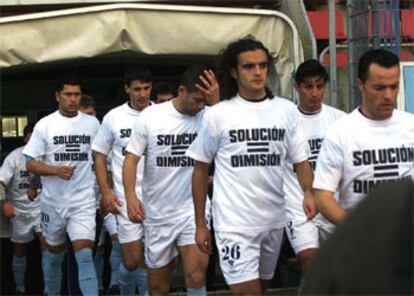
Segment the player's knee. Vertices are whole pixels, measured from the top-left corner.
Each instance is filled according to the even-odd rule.
[[[187,274],[185,274],[185,279],[186,287],[191,288],[199,288],[204,286],[205,284],[205,275],[201,270],[198,270],[190,272]]]
[[[14,244],[14,256],[20,258],[25,257],[27,252],[27,246],[23,244]]]
[[[138,264],[137,260],[133,260],[133,258],[126,258],[124,259],[123,260],[123,264],[126,269],[130,272],[136,270],[138,268]]]
[[[159,280],[149,280],[148,285],[148,289],[151,295],[168,295],[169,291],[169,285]]]

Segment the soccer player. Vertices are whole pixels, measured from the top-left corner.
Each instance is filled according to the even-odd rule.
[[[328,74],[326,70],[317,60],[312,59],[302,63],[298,68],[295,74],[295,87],[299,95],[298,111],[302,122],[305,138],[309,147],[311,154],[309,161],[313,169],[316,167],[316,161],[326,130],[338,119],[346,113],[324,104],[323,99],[325,92],[328,79]],[[303,210],[303,192],[298,182],[296,173],[292,164],[288,162],[284,182],[284,190],[286,198],[286,208],[287,222],[286,231],[288,238],[301,266],[304,271],[308,268],[312,258],[319,247],[320,238],[332,231],[332,225],[319,215],[309,221]]]
[[[168,83],[164,82],[160,82],[156,84],[155,84],[153,89],[152,91],[153,99],[156,104],[162,103],[173,99],[175,96],[175,91],[173,87]]]
[[[10,219],[10,238],[14,247],[14,253],[12,266],[16,292],[22,294],[26,293],[25,283],[26,265],[26,256],[28,247],[28,243],[34,239],[35,235],[39,238],[41,249],[44,250],[45,246],[45,242],[40,229],[40,203],[39,199],[30,200],[26,193],[30,180],[34,176],[26,168],[26,161],[22,151],[25,146],[21,146],[10,153],[5,159],[0,169],[0,200],[7,201],[3,205],[3,212],[6,217]],[[29,124],[24,129],[24,143],[28,142],[33,131],[33,124]]]
[[[42,190],[40,199],[41,207],[41,224],[42,234],[46,237],[47,249],[43,255],[42,262],[46,292],[50,295],[60,294],[61,284],[61,265],[64,254],[66,231],[72,242],[78,267],[78,274],[80,288],[84,295],[98,295],[96,275],[92,255],[95,233],[95,197],[93,188],[91,143],[99,127],[99,123],[95,117],[78,112],[81,95],[81,87],[79,79],[74,74],[66,74],[58,79],[55,90],[55,97],[58,104],[58,110],[40,120],[36,125],[31,138],[23,151],[27,160],[26,165],[28,170],[41,176]]]
[[[330,221],[335,224],[339,224],[346,218],[348,213],[376,186],[401,179],[406,180],[412,180],[414,172],[414,115],[394,109],[399,90],[400,76],[399,60],[396,55],[383,49],[367,51],[359,60],[357,85],[361,94],[361,105],[348,115],[335,122],[325,137],[318,159],[313,187],[315,188],[315,197],[319,211]],[[335,199],[334,191],[339,191],[339,200]]]
[[[127,102],[109,111],[103,119],[100,130],[93,143],[96,176],[102,193],[102,205],[109,212],[117,215],[118,229],[118,237],[121,247],[122,259],[122,263],[119,270],[119,282],[122,295],[134,295],[138,280],[138,287],[140,295],[144,295],[147,289],[147,272],[144,268],[143,251],[143,237],[144,233],[142,224],[136,223],[130,221],[127,214],[127,210],[122,181],[122,166],[125,155],[125,149],[130,137],[133,124],[141,115],[141,112],[150,105],[150,96],[152,85],[152,77],[150,72],[146,69],[136,66],[132,66],[125,72],[124,89],[129,98]],[[108,181],[107,158],[111,152],[111,167],[114,184],[113,191]],[[141,192],[140,182],[136,182],[136,191]],[[142,167],[138,172],[140,181],[142,177]]]
[[[302,134],[298,132],[297,107],[291,102],[282,98],[273,96],[266,87],[266,80],[273,60],[268,50],[262,43],[251,38],[244,38],[229,44],[222,54],[219,66],[219,81],[222,101],[206,111],[199,134],[188,150],[186,154],[196,160],[193,176],[192,188],[196,214],[196,242],[201,251],[207,254],[211,252],[211,235],[204,219],[204,210],[206,201],[209,166],[214,157],[215,168],[213,195],[213,217],[217,246],[220,253],[220,262],[223,275],[233,294],[242,295],[256,295],[263,294],[274,272],[280,249],[286,219],[282,186],[284,161],[287,157],[295,166],[301,186],[305,196],[306,214],[309,219],[316,215],[311,190],[312,170],[307,159],[308,155],[305,141]]]
[[[185,156],[185,152],[196,136],[204,113],[203,109],[207,101],[217,101],[218,93],[212,98],[207,99],[206,95],[198,87],[203,86],[207,89],[216,83],[206,76],[205,83],[199,77],[205,75],[205,67],[198,65],[193,65],[188,68],[183,75],[178,89],[178,96],[171,101],[148,108],[135,123],[127,149],[123,170],[123,179],[128,209],[128,215],[131,220],[137,222],[144,221],[145,237],[145,260],[149,270],[149,289],[151,295],[168,295],[171,281],[171,275],[174,265],[174,260],[180,253],[183,263],[187,295],[206,295],[205,284],[205,274],[208,263],[208,255],[201,252],[197,247],[194,239],[195,231],[194,208],[191,195],[191,178],[194,162],[191,158]],[[146,156],[143,183],[142,202],[138,199],[139,194],[135,189],[137,164],[141,163],[144,152]],[[203,220],[208,215],[208,211],[203,210]]]

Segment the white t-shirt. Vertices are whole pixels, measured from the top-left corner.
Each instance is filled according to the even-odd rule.
[[[373,186],[401,179],[412,180],[414,172],[414,115],[394,109],[392,117],[386,120],[378,121],[371,120],[362,115],[358,109],[336,121],[326,135],[318,158],[313,188],[334,192],[339,190],[339,202],[346,211],[353,208],[369,193]]]
[[[136,110],[130,107],[127,102],[109,111],[104,117],[99,131],[92,144],[92,149],[107,156],[111,153],[111,167],[114,184],[114,190],[118,197],[124,200],[124,190],[122,180],[122,168],[126,150],[125,150],[130,138],[132,128],[134,123],[140,116],[142,111]],[[139,197],[141,197],[141,188],[140,184],[142,179],[143,171],[143,165],[139,165],[138,170],[138,175],[136,185],[136,191]]]
[[[312,115],[303,114],[298,110],[303,129],[303,133],[307,142],[311,155],[308,159],[314,171],[315,170],[317,157],[322,144],[323,139],[326,132],[336,120],[345,115],[347,113],[322,103],[322,108],[319,113]],[[289,220],[294,220],[299,222],[308,220],[303,209],[303,201],[304,193],[298,181],[296,171],[295,173],[293,163],[287,162],[286,171],[284,178],[284,191],[286,195],[286,204],[287,216]],[[318,215],[313,221],[319,221],[321,215]]]
[[[95,117],[79,112],[75,117],[67,117],[60,114],[58,110],[42,119],[36,124],[29,142],[24,148],[23,153],[48,165],[55,166],[68,166],[75,167],[73,175],[70,180],[64,180],[55,175],[51,176],[41,176],[42,189],[41,196],[41,201],[53,206],[66,207],[88,205],[95,202],[95,196],[92,194],[85,194],[84,191],[88,192],[93,188],[92,161],[92,156],[91,143],[99,128],[99,122]]]
[[[172,102],[170,101],[165,103],[156,105],[146,109],[134,125],[130,141],[127,147],[127,151],[141,157],[145,152],[145,171],[143,181],[143,201],[145,206],[146,216],[144,224],[149,225],[163,224],[177,218],[194,215],[194,207],[192,199],[191,180],[194,167],[194,160],[184,154],[197,135],[204,110],[193,116],[183,114],[177,111]]]
[[[28,187],[30,182],[30,178],[34,175],[26,170],[26,160],[22,152],[24,147],[24,145],[10,152],[4,161],[0,169],[0,181],[7,186],[6,195],[9,201],[14,207],[17,212],[29,214],[30,212],[35,214],[40,212],[40,202],[38,197],[34,201],[30,201],[26,193]]]
[[[282,189],[283,177],[283,165],[288,158],[294,163],[302,162],[308,158],[307,146],[303,136],[298,130],[297,107],[291,102],[285,99],[277,97],[258,102],[250,102],[237,96],[229,100],[223,101],[209,109],[203,118],[202,127],[198,136],[187,152],[189,156],[201,162],[210,163],[214,157],[215,167],[213,200],[212,205],[215,230],[224,231],[264,231],[281,227],[285,222],[284,194]]]

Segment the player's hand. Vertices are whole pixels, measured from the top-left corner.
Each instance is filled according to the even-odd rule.
[[[317,213],[317,209],[315,200],[314,199],[313,194],[310,192],[306,193],[305,193],[303,201],[303,208],[308,220],[310,220],[314,218]]]
[[[32,187],[28,187],[26,193],[30,201],[33,201],[38,195],[38,190],[36,188]]]
[[[16,215],[15,210],[12,204],[8,203],[5,203],[3,206],[3,213],[5,217],[10,218],[15,217]]]
[[[204,94],[206,98],[207,102],[210,106],[215,104],[219,102],[220,100],[220,93],[219,84],[215,75],[213,71],[211,70],[204,70],[204,75],[200,75],[199,78],[203,83],[205,85],[196,84],[198,83],[195,84],[196,88]]]
[[[70,180],[73,175],[75,168],[76,167],[66,166],[59,166],[61,167],[57,167],[57,170],[56,175],[60,178],[64,180]]]
[[[195,239],[197,245],[201,252],[211,255],[212,251],[211,239],[211,235],[210,231],[205,224],[202,226],[197,226],[196,230]]]
[[[103,194],[101,201],[101,206],[103,209],[103,213],[106,211],[114,214],[118,214],[120,213],[119,209],[122,205],[120,201],[116,195],[112,192],[110,192],[106,194]]]
[[[145,211],[143,203],[137,198],[132,198],[127,201],[127,206],[128,218],[133,222],[138,223],[142,223],[145,218]]]

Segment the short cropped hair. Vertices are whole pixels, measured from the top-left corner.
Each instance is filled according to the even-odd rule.
[[[125,73],[124,78],[124,84],[129,86],[130,85],[132,81],[137,80],[146,83],[152,82],[152,77],[151,72],[147,69],[136,65],[128,68]]]
[[[372,50],[368,51],[364,54],[362,56],[359,61],[358,68],[358,77],[364,84],[368,78],[369,68],[371,64],[377,64],[385,68],[391,68],[395,66],[399,66],[399,57],[393,53],[387,50],[381,49]]]
[[[27,124],[24,129],[23,132],[24,137],[28,134],[33,132],[35,124],[33,123],[29,123],[31,124]]]
[[[310,59],[300,64],[294,76],[296,84],[300,84],[305,82],[308,78],[319,77],[324,80],[324,83],[328,81],[329,76],[325,68],[321,63],[314,59]]]
[[[153,97],[155,98],[160,94],[173,94],[174,97],[176,92],[176,91],[174,87],[169,83],[165,82],[160,82],[155,84],[152,90]]]
[[[80,108],[86,108],[91,107],[96,108],[95,99],[91,96],[87,94],[82,94],[80,102]]]
[[[81,88],[81,80],[78,76],[73,73],[69,72],[70,73],[65,73],[60,75],[56,80],[54,90],[57,92],[63,91],[64,85],[79,85]]]
[[[195,85],[195,84],[204,85],[198,76],[202,76],[205,70],[207,70],[207,67],[203,65],[195,64],[196,65],[192,65],[187,68],[182,76],[180,81],[180,85],[184,86],[187,90],[187,92],[197,92],[198,90]]]

